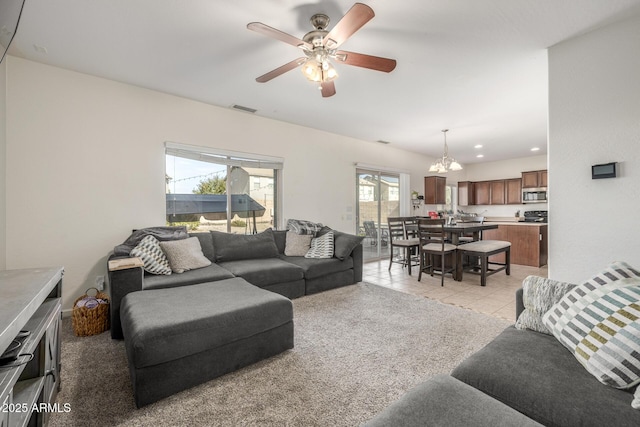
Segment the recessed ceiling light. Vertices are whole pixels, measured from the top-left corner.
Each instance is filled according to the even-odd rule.
[[[483,154],[479,154],[475,157],[479,158],[483,158],[485,156]]]
[[[538,147],[535,147],[531,148],[531,151],[538,151],[541,149]]]
[[[478,149],[483,147],[483,145],[479,144],[477,145],[475,145],[474,148]]]

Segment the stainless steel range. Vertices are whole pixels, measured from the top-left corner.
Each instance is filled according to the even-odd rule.
[[[524,214],[524,221],[527,222],[534,222],[547,223],[548,221],[548,211],[544,210],[534,210],[530,211],[525,211]]]

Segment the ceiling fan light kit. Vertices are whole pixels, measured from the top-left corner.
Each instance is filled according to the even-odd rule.
[[[296,59],[257,78],[257,82],[264,83],[301,65],[302,74],[309,80],[319,85],[323,98],[336,94],[334,80],[339,76],[330,59],[347,65],[356,66],[384,72],[391,72],[396,66],[396,60],[357,53],[337,50],[339,46],[376,15],[369,6],[357,2],[342,18],[330,32],[326,30],[330,20],[326,14],[316,14],[311,17],[310,21],[314,28],[300,39],[259,22],[254,22],[247,25],[248,29],[284,42],[299,48],[303,51],[306,57]]]
[[[448,147],[446,139],[446,134],[449,130],[447,129],[442,130],[444,137],[444,147],[443,156],[431,165],[429,172],[444,173],[451,171],[458,171],[463,169],[461,165],[452,157],[448,156]]]

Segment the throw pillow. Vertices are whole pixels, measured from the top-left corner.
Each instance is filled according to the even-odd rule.
[[[334,231],[329,231],[329,232],[319,237],[311,239],[311,246],[309,250],[305,255],[305,258],[319,258],[321,259],[332,258],[334,253]]]
[[[191,237],[186,239],[160,242],[160,246],[165,253],[169,261],[172,271],[176,273],[182,273],[189,270],[205,267],[210,265],[211,261],[207,258],[203,254],[199,239],[196,237]]]
[[[634,394],[634,398],[632,402],[632,407],[635,409],[640,410],[640,384],[636,389],[636,390]]]
[[[284,254],[287,256],[305,256],[309,250],[311,246],[311,241],[313,237],[311,234],[298,234],[293,231],[288,231],[286,234],[286,241]]]
[[[169,262],[166,256],[160,246],[160,243],[152,234],[145,237],[131,250],[129,255],[133,257],[138,257],[142,260],[144,270],[152,274],[165,275],[170,275],[172,272]]]
[[[640,278],[640,272],[623,262],[613,262],[601,272],[595,275],[585,282],[578,286],[568,293],[544,315],[543,322],[550,332],[572,351],[570,347],[575,344],[567,337],[561,339],[559,336],[576,314],[567,310],[574,304],[579,303],[583,306],[593,301],[595,297],[589,295],[600,287],[613,282],[627,278]]]
[[[334,233],[334,256],[343,261],[350,256],[356,246],[358,246],[363,240],[365,236],[358,236],[334,230],[327,226],[323,226],[317,233],[317,237],[322,236],[331,231]]]
[[[321,223],[315,223],[310,221],[293,219],[289,219],[287,223],[287,230],[291,230],[298,234],[310,234],[315,237],[323,226]]]
[[[515,324],[516,328],[522,330],[526,329],[535,331],[549,335],[553,335],[549,329],[543,323],[543,315],[559,302],[564,295],[577,285],[536,276],[528,276],[523,282],[523,303],[525,308],[518,318]]]
[[[594,291],[586,294],[584,298],[571,305],[568,310],[573,314],[561,334],[563,344],[572,351],[579,362],[602,383],[617,388],[625,389],[640,384],[640,280],[631,278],[617,281],[599,287]]]

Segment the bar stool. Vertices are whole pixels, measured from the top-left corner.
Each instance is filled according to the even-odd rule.
[[[418,248],[419,242],[419,238],[412,238],[408,237],[405,227],[405,222],[409,220],[409,218],[401,217],[388,217],[387,219],[389,236],[390,254],[389,271],[393,262],[400,263],[407,266],[409,275],[411,275],[411,265],[412,267],[411,256],[412,250]],[[400,248],[404,250],[404,256],[402,260],[394,259],[393,248]]]
[[[423,271],[428,270],[432,277],[435,269],[434,262],[434,256],[440,256],[440,262],[441,286],[444,286],[444,275],[447,273],[455,274],[457,262],[456,250],[458,246],[445,242],[446,234],[444,230],[445,219],[421,219],[418,220],[418,230],[420,242],[419,247],[420,269],[418,280],[420,282]],[[452,259],[452,267],[446,268],[445,258],[448,254],[453,254]],[[429,259],[428,265],[426,259]]]

